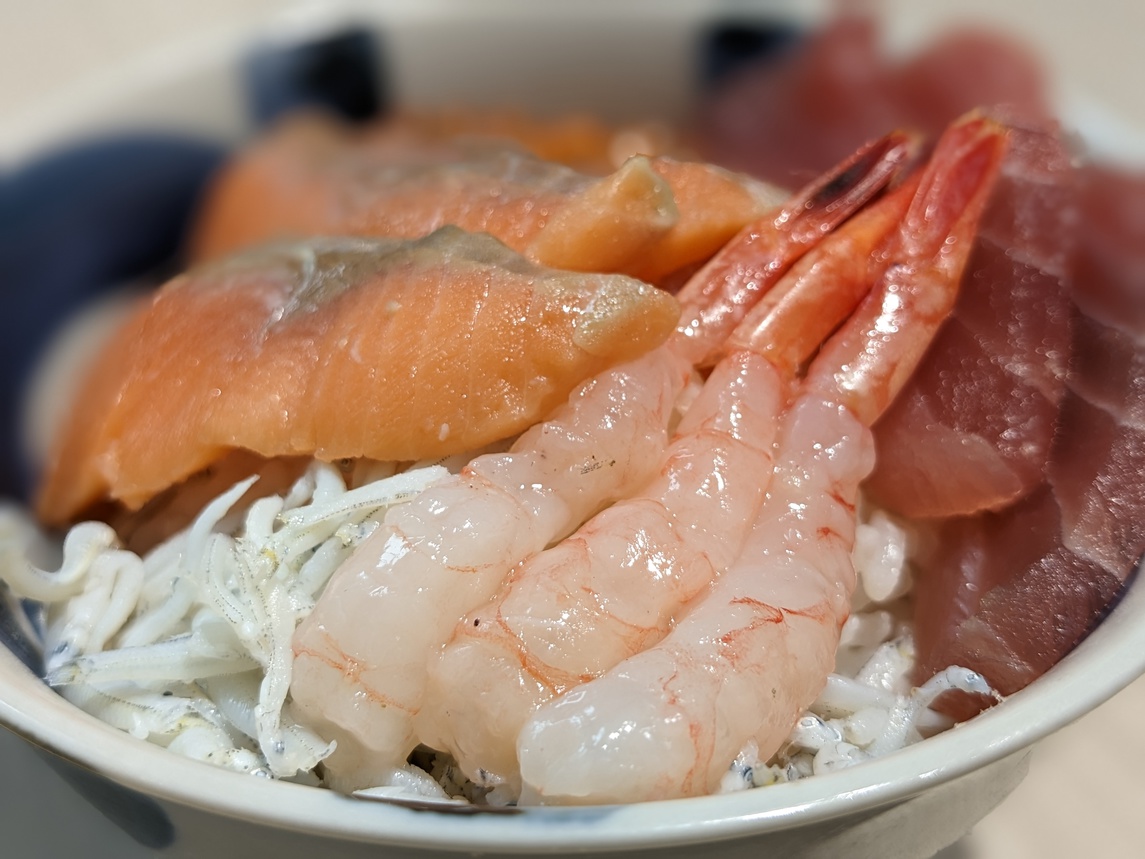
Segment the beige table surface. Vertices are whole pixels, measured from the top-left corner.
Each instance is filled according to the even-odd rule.
[[[1076,859],[1081,856],[1126,857],[1145,855],[1145,747],[1141,714],[1145,712],[1145,681],[1138,681],[1105,705],[1038,746],[1028,778],[1009,799],[948,854],[948,859]],[[77,84],[125,60],[252,25],[289,4],[270,0],[47,0],[34,4],[15,0],[0,0],[0,139],[6,123],[35,110],[42,96]],[[1080,91],[1138,128],[1145,129],[1145,62],[1139,58],[1141,32],[1145,32],[1145,4],[1131,0],[930,0],[886,0],[897,31],[907,36],[938,30],[963,16],[1017,31],[1049,57],[1064,89]],[[122,859],[152,855],[128,840],[73,796],[32,754],[0,730],[0,857],[116,857]]]

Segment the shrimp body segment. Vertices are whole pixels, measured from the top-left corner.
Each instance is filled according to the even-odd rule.
[[[518,743],[524,802],[597,803],[627,802],[711,793],[747,739],[763,737],[776,749],[819,691],[832,666],[840,627],[846,616],[855,575],[849,557],[856,522],[850,500],[873,463],[869,433],[846,409],[815,399],[805,399],[786,413],[778,441],[780,452],[765,503],[737,561],[711,585],[663,641],[622,662],[602,676],[537,709],[521,731]]]
[[[735,557],[748,527],[758,513],[771,472],[771,437],[785,388],[778,374],[761,358],[744,354],[717,367],[684,417],[658,476],[637,494],[607,508],[563,541],[521,563],[494,599],[471,612],[457,626],[449,645],[430,665],[426,702],[416,721],[423,744],[450,751],[470,778],[501,779],[517,788],[516,740],[519,730],[539,704],[603,672],[663,638],[675,621],[676,611],[711,582]]]
[[[448,636],[457,619],[486,599],[513,565],[576,527],[597,508],[635,490],[650,478],[667,443],[667,427],[676,395],[686,382],[686,368],[664,363],[657,352],[594,378],[573,393],[569,403],[550,420],[525,432],[508,453],[481,455],[462,470],[386,516],[381,525],[337,571],[311,613],[295,631],[292,696],[308,725],[339,744],[326,765],[331,786],[347,791],[383,782],[391,768],[400,766],[416,744],[412,719],[421,708],[426,659]]]
[[[521,731],[517,749],[523,786],[522,802],[628,802],[708,793],[716,788],[729,763],[748,740],[757,742],[762,758],[777,750],[797,716],[814,700],[830,671],[856,577],[851,562],[858,485],[873,466],[873,443],[869,427],[922,354],[955,295],[972,236],[1005,149],[1006,132],[987,120],[971,116],[952,127],[940,140],[901,228],[889,238],[886,267],[872,292],[817,357],[783,418],[769,493],[738,560],[689,605],[687,613],[661,642],[540,707]],[[948,193],[956,202],[942,205]]]

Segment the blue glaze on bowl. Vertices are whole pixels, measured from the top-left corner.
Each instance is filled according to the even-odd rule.
[[[358,28],[340,31],[324,37],[284,47],[263,47],[255,50],[245,63],[248,105],[257,125],[263,125],[290,111],[316,107],[332,111],[350,120],[365,120],[382,113],[385,102],[379,46],[372,32]]]
[[[0,470],[0,491],[7,495],[25,495],[32,475],[19,454],[18,413],[24,382],[53,331],[77,308],[112,288],[160,268],[173,258],[201,186],[223,156],[219,147],[173,136],[152,135],[116,137],[55,151],[0,180],[0,279],[4,292],[4,311],[0,315]]]
[[[712,23],[700,36],[700,49],[701,63],[699,71],[703,87],[712,87],[744,68],[767,62],[798,46],[804,30],[794,24],[758,17],[718,20]]]

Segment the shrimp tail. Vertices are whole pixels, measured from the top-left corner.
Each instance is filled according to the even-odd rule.
[[[515,742],[520,729],[538,707],[664,638],[682,608],[733,561],[765,497],[772,468],[772,442],[794,373],[777,372],[768,359],[747,350],[719,362],[681,422],[659,473],[639,494],[624,498],[592,519],[568,539],[521,562],[495,597],[457,624],[452,639],[431,664],[429,685],[414,724],[422,744],[452,752],[462,770],[480,781],[492,775],[517,789],[520,785]],[[749,250],[760,256],[747,261],[767,274],[731,300],[718,288],[699,291],[704,300],[722,304],[713,314],[689,305],[693,292],[680,293],[685,315],[701,322],[681,325],[672,343],[675,360],[688,364],[711,319],[726,325],[764,295],[759,283],[777,283],[795,257],[833,240],[824,227],[843,217],[887,182],[906,144],[894,134],[861,153],[796,196],[779,218],[765,219],[717,265],[696,277],[691,285],[745,263],[737,254]],[[843,311],[844,317],[858,301],[858,296]],[[822,337],[803,356],[809,359]]]
[[[941,137],[918,182],[918,188],[901,223],[881,252],[885,271],[875,287],[821,352],[807,376],[806,386],[837,400],[869,427],[882,414],[920,362],[936,332],[952,310],[981,216],[990,195],[1008,145],[1008,131],[999,123],[973,111],[952,125]]]
[[[826,339],[849,317],[871,288],[873,276],[884,258],[876,252],[901,221],[918,187],[918,175],[908,179],[850,219],[797,262],[783,279],[754,306],[724,345],[724,356],[740,351],[751,351],[763,356],[787,377],[798,377]]]
[[[713,366],[721,356],[721,346],[762,294],[766,294],[805,253],[888,186],[910,160],[917,148],[914,138],[904,132],[894,132],[866,146],[796,193],[783,207],[746,226],[688,281],[678,294],[682,305],[692,309],[684,330],[697,332],[689,339],[689,358],[699,366]]]
[[[908,132],[896,130],[862,147],[832,169],[805,186],[785,207],[785,211],[792,220],[794,233],[801,242],[812,242],[826,229],[832,229],[871,200],[897,177],[903,168],[918,152],[918,137]]]

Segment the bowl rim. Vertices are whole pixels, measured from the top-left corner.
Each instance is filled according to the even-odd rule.
[[[510,853],[566,848],[572,842],[582,851],[663,847],[749,837],[820,822],[897,803],[1017,753],[1088,712],[1145,673],[1145,581],[1132,581],[1118,605],[1084,642],[1035,683],[967,723],[901,751],[861,765],[793,783],[722,795],[611,806],[529,808],[513,814],[436,814],[427,835],[423,810],[344,797],[331,791],[246,777],[185,758],[121,732],[81,711],[46,686],[6,648],[0,648],[0,724],[48,752],[141,793],[179,805],[281,829],[382,845],[471,852],[482,849]],[[167,84],[135,73],[112,75],[91,87],[69,93],[22,124],[15,151],[23,153],[60,141],[99,113],[101,105],[122,102]],[[178,58],[176,76],[221,70],[224,57],[250,40],[250,31],[196,46]],[[338,11],[324,26],[341,24],[354,4],[334,4]]]

